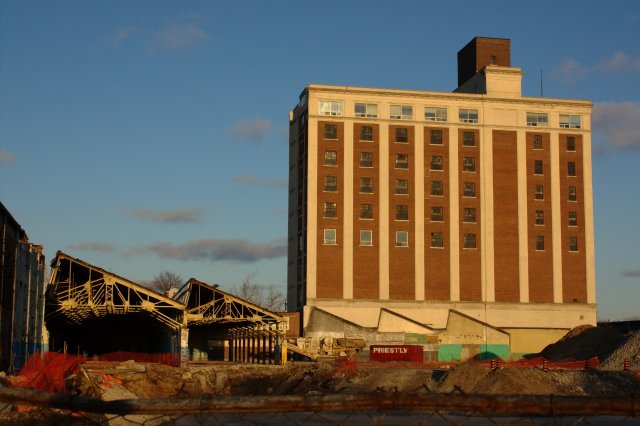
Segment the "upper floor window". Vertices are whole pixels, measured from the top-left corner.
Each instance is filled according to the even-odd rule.
[[[543,161],[541,160],[534,160],[534,174],[537,175],[542,175],[543,173]]]
[[[324,138],[327,139],[337,139],[337,125],[335,124],[324,124]]]
[[[548,126],[548,113],[528,112],[526,114],[527,126],[541,126],[545,127]]]
[[[568,226],[570,226],[574,227],[578,226],[577,212],[575,211],[569,211],[568,214]]]
[[[326,166],[337,166],[337,151],[331,150],[326,150],[328,151],[324,151],[324,160],[323,164]]]
[[[360,161],[359,163],[360,167],[365,167],[370,168],[368,167],[373,167],[373,153],[371,152],[361,152],[360,155]]]
[[[378,104],[355,103],[355,116],[358,117],[374,118],[378,117]]]
[[[463,248],[468,249],[475,249],[476,247],[476,234],[474,233],[465,233],[463,237]]]
[[[542,210],[536,210],[535,213],[535,224],[538,225],[544,225],[544,211]]]
[[[397,142],[404,143],[408,142],[408,129],[406,128],[396,128],[395,131],[395,141]]]
[[[396,205],[395,210],[395,219],[398,220],[407,220],[409,219],[409,215],[408,206],[406,205]]]
[[[406,154],[396,154],[395,157],[395,168],[398,169],[408,169],[408,155]]]
[[[443,169],[443,157],[441,156],[431,156],[430,170],[437,171],[442,171]]]
[[[319,101],[319,115],[338,116],[343,116],[343,102],[335,101]]]
[[[336,245],[337,243],[336,234],[336,230],[334,229],[324,229],[324,245]]]
[[[372,219],[373,217],[373,209],[372,204],[361,204],[360,207],[360,213],[359,218],[362,219]]]
[[[576,151],[575,138],[571,136],[569,137],[567,137],[566,150],[569,151]]]
[[[536,150],[542,150],[543,148],[542,139],[542,135],[540,135],[536,134],[535,136],[534,134],[534,145],[533,149]]]
[[[407,105],[390,105],[390,119],[400,119],[409,120],[413,119],[413,106]]]
[[[432,232],[431,235],[431,247],[436,248],[440,248],[444,247],[444,242],[443,233],[441,232]]]
[[[359,192],[362,193],[373,193],[373,182],[372,178],[360,178],[360,187]]]
[[[464,182],[463,185],[463,196],[466,197],[475,197],[476,195],[476,187],[474,182]]]
[[[409,193],[408,184],[408,180],[404,179],[397,179],[395,183],[395,194],[402,195],[408,194]]]
[[[324,191],[331,192],[336,192],[337,190],[337,177],[335,176],[325,176],[324,179]]]
[[[478,110],[476,109],[460,109],[459,112],[459,121],[465,123],[477,123],[478,121]]]
[[[438,121],[443,122],[447,121],[447,108],[429,107],[425,107],[425,111],[424,116],[425,120],[432,121]]]
[[[576,115],[560,114],[559,119],[561,129],[562,128],[581,128],[581,117],[578,115]]]
[[[476,221],[476,209],[474,208],[464,208],[463,211],[463,222],[466,223],[475,223]]]
[[[444,214],[443,207],[439,206],[433,206],[431,207],[431,211],[430,220],[433,222],[442,222],[444,219]]]
[[[476,145],[475,140],[475,133],[473,132],[466,131],[464,132],[463,133],[463,146],[470,146],[472,147]]]
[[[372,246],[372,230],[361,230],[360,233],[360,245],[363,246]]]
[[[430,144],[435,145],[442,145],[442,130],[431,129],[430,133],[431,137],[430,142]]]
[[[574,186],[569,186],[568,189],[568,201],[577,201],[577,188]]]
[[[333,202],[325,202],[324,204],[323,213],[323,217],[328,218],[337,218],[337,204]]]
[[[570,177],[575,177],[576,175],[576,163],[572,161],[571,161],[567,163],[567,175]]]
[[[536,238],[536,251],[543,251],[545,250],[544,245],[544,236],[542,235],[537,235]]]
[[[474,172],[476,171],[476,167],[475,158],[473,157],[463,157],[463,171],[468,172]]]
[[[408,247],[408,232],[406,231],[396,231],[395,246],[398,247]]]
[[[433,196],[443,196],[444,194],[444,189],[443,182],[439,180],[432,180],[431,183],[430,194]]]
[[[535,187],[534,199],[539,200],[543,200],[544,198],[544,194],[543,185],[536,184]]]
[[[362,126],[361,125],[360,130],[359,140],[364,141],[373,141],[373,130],[371,126]]]
[[[572,252],[577,252],[578,250],[578,241],[577,237],[569,237],[569,251]]]

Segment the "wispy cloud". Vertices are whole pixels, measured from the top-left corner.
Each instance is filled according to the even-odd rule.
[[[105,253],[108,252],[113,252],[117,251],[117,248],[111,244],[98,242],[79,242],[81,243],[72,244],[66,247],[69,249],[85,251],[93,251]]]
[[[254,243],[244,240],[220,239],[204,239],[187,242],[182,244],[175,244],[168,242],[157,243],[128,250],[128,255],[138,255],[151,253],[165,259],[182,260],[234,261],[248,263],[266,259],[272,259],[285,256],[287,252],[287,243],[284,238],[270,243]]]
[[[262,143],[271,130],[272,126],[270,122],[262,117],[257,117],[255,118],[247,119],[238,121],[232,125],[229,131],[233,137],[237,139],[254,143]]]
[[[558,67],[552,71],[552,75],[558,79],[568,84],[575,84],[581,82],[590,74],[603,73],[640,73],[640,58],[631,56],[623,51],[618,51],[613,53],[611,57],[604,58],[591,65],[583,64],[571,57],[566,57]]]
[[[602,135],[608,143],[609,147],[617,150],[624,149],[640,148],[640,114],[640,104],[631,102],[625,102],[619,103],[611,102],[595,104],[592,114],[592,126],[594,133]]]
[[[288,181],[283,178],[278,178],[274,177],[270,178],[260,178],[247,175],[240,175],[232,177],[231,181],[235,183],[252,186],[266,186],[276,188],[288,188]]]
[[[586,67],[573,58],[567,56],[563,61],[557,68],[552,71],[552,75],[558,79],[568,84],[574,84],[583,80],[589,71]]]
[[[214,37],[198,26],[191,23],[173,23],[165,25],[163,29],[153,34],[152,39],[152,47],[173,50],[181,49],[208,42],[213,41]]]
[[[16,156],[12,153],[7,151],[1,150],[0,151],[0,166],[7,166],[12,165],[16,163]]]
[[[637,269],[633,270],[628,270],[623,272],[623,276],[626,277],[636,278],[640,278],[640,269]]]
[[[134,37],[135,34],[139,33],[139,30],[133,27],[122,27],[115,31],[115,33],[107,37],[107,43],[112,46],[118,46],[122,44],[128,40]]]
[[[169,223],[183,223],[196,222],[202,219],[202,209],[193,208],[189,209],[181,209],[167,210],[163,211],[145,208],[137,208],[139,209],[125,210],[128,215],[154,222]]]

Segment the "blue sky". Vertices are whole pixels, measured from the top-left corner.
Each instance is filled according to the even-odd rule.
[[[134,280],[145,280],[164,270],[218,284],[228,291],[250,276],[255,283],[286,287],[286,260],[288,147],[287,142],[288,112],[307,83],[316,83],[443,91],[452,91],[456,85],[456,52],[477,35],[512,39],[512,65],[524,68],[523,94],[538,97],[542,69],[545,96],[593,100],[593,160],[597,289],[600,320],[640,316],[640,230],[635,213],[640,211],[640,32],[640,2],[565,1],[511,2],[486,1],[404,2],[329,1],[315,2],[87,1],[0,1],[0,199],[29,234],[31,241],[43,245],[50,260],[58,249]]]

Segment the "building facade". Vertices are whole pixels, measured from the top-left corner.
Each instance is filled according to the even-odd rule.
[[[476,37],[458,53],[458,87],[453,93],[320,85],[308,85],[290,115],[288,299],[289,310],[301,311],[306,335],[360,334],[379,341],[402,341],[408,332],[434,337],[429,341],[455,345],[470,337],[444,333],[453,313],[511,335],[510,353],[531,351],[530,337],[536,335],[534,347],[546,344],[576,325],[596,323],[590,124],[591,103],[587,101],[521,96],[522,70],[510,65],[510,40]],[[323,328],[327,318],[345,322],[345,331]],[[478,344],[488,344],[485,331]]]

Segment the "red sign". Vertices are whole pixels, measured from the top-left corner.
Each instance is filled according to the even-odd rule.
[[[423,347],[418,345],[370,345],[370,360],[380,362],[399,361],[414,362],[423,363]]]

